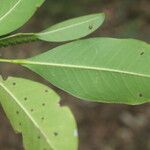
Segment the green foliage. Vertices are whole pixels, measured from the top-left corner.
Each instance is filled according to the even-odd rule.
[[[5,47],[9,45],[13,45],[30,42],[40,40],[52,42],[61,42],[73,40],[86,36],[93,32],[99,27],[100,27],[104,20],[105,16],[103,13],[98,13],[100,14],[96,14],[84,16],[68,20],[62,23],[57,24],[39,33],[19,33],[14,35],[8,36],[5,37],[0,39],[0,47]]]
[[[28,150],[68,150],[77,150],[77,131],[75,122],[73,117],[71,113],[67,108],[59,106],[59,97],[54,91],[47,87],[41,84],[31,81],[23,79],[15,78],[10,78],[4,81],[0,77],[0,94],[1,98],[0,101],[13,127],[17,132],[22,133],[24,141],[24,147]]]
[[[130,104],[134,105],[149,102],[150,92],[149,94],[150,84],[150,73],[149,69],[150,61],[150,45],[144,42],[138,40],[130,39],[124,39],[102,38],[91,38],[93,39],[81,40],[60,46],[52,50],[34,57],[27,60],[5,60],[9,62],[21,64],[26,67],[37,73],[58,87],[68,92],[73,95],[82,99],[101,102],[112,103],[117,103]]]
[[[27,67],[39,74],[46,79],[55,85],[64,90],[79,98],[93,101],[114,103],[135,104],[141,104],[146,102],[150,102],[150,91],[149,93],[150,85],[150,72],[149,68],[150,64],[150,45],[138,40],[128,39],[97,38],[92,38],[94,39],[83,40],[70,43],[56,48],[52,50],[29,59],[30,62],[25,65]]]
[[[23,60],[0,59],[0,62],[6,62],[19,64],[26,67],[40,75],[56,86],[79,98],[92,101],[111,103],[118,103],[135,105],[150,102],[150,72],[149,68],[150,64],[150,45],[142,41],[130,39],[96,38],[89,39],[75,41],[58,47],[37,56]],[[59,105],[59,98],[57,94],[46,86],[32,81],[11,77],[5,81],[0,78],[0,101],[12,125],[17,132],[22,133],[24,141],[24,146],[26,150],[77,150],[78,144],[76,124],[70,111],[66,108],[61,108]],[[0,47],[2,47],[24,43],[40,40],[52,42],[61,42],[79,39],[90,34],[98,28],[103,22],[105,17],[103,13],[89,15],[72,19],[55,25],[39,33],[19,33],[5,37],[5,35],[15,30],[24,24],[33,14],[36,10],[45,0],[0,0]]]
[[[105,17],[103,13],[99,14],[97,14],[89,15],[65,21],[65,22],[57,24],[49,28],[38,34],[36,34],[37,38],[41,39],[42,40],[54,42],[58,42],[74,40],[85,36],[95,31],[103,22]]]
[[[45,1],[43,0],[10,0],[0,0],[0,36],[6,34],[15,30],[21,26],[28,21],[28,20],[34,13],[37,9],[37,8],[41,6],[41,4]]]

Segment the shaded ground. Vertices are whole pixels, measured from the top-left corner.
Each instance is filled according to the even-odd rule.
[[[56,90],[62,97],[63,103],[71,108],[74,114],[78,124],[80,140],[80,144],[79,149],[82,150],[150,150],[150,104],[147,104],[138,106],[116,105],[96,103],[92,103],[79,100],[54,87],[38,76],[19,66],[6,64],[0,64],[0,73],[7,76],[8,75],[20,76],[42,82]],[[99,0],[60,0],[62,1],[54,0],[46,2],[39,11],[26,26],[20,30],[23,31],[39,31],[50,24],[53,24],[71,17],[103,11],[107,14],[107,18],[103,27],[91,36],[104,36],[126,38],[130,37],[140,39],[149,42],[150,38],[150,1],[148,0]],[[12,129],[1,107],[0,108],[0,150],[22,150],[21,136],[16,135]],[[35,55],[41,52],[56,46],[56,44],[44,43],[38,42],[40,43],[32,43],[28,45],[24,45],[5,48],[0,50],[0,56],[8,58],[24,58]]]

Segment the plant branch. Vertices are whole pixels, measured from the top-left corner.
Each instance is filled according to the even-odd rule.
[[[32,42],[37,41],[39,40],[34,33],[20,33],[13,35],[2,38],[0,38],[0,49],[2,47],[6,47],[20,44]]]

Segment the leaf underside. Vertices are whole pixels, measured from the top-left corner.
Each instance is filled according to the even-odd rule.
[[[77,41],[57,47],[52,50],[34,57],[27,60],[23,60],[21,63],[26,67],[37,73],[43,77],[56,86],[79,98],[87,100],[100,102],[111,103],[115,103],[132,104],[132,105],[145,103],[150,101],[150,68],[149,70],[150,62],[150,45],[144,42],[138,40],[130,39],[124,39],[102,38],[92,38],[94,39],[81,40]]]
[[[45,0],[0,0],[0,36],[11,32],[17,29],[22,26],[22,25],[28,21],[28,20],[34,13],[37,9],[37,8],[41,6],[44,1]]]
[[[97,13],[99,14],[94,14],[80,17],[71,19],[57,24],[45,30],[40,33],[36,34],[37,38],[46,41],[57,42],[61,42],[65,41],[74,40],[80,38],[81,38],[90,34],[100,27],[104,21],[105,17],[104,13]]]
[[[95,31],[98,27],[100,27],[103,22],[105,17],[104,13],[97,13],[99,14],[95,14],[79,17],[65,21],[61,23],[55,24],[57,25],[52,26],[46,30],[42,31],[44,32],[36,33],[20,33],[4,37],[5,38],[0,38],[0,47],[5,47],[11,45],[15,45],[24,43],[29,42],[37,41],[40,40],[52,42],[61,42],[73,40],[81,38],[90,34]]]
[[[24,144],[25,149],[28,150],[77,150],[77,144],[76,125],[73,117],[71,113],[68,108],[59,106],[59,98],[57,94],[49,88],[41,84],[31,81],[23,79],[15,78],[10,78],[4,81],[0,78],[0,101],[7,115],[10,120],[13,127],[17,132],[22,133]]]

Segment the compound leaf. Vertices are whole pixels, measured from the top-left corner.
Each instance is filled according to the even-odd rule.
[[[13,78],[11,77],[4,81],[0,78],[0,101],[7,115],[10,120],[12,125],[17,132],[22,133],[23,138],[24,142],[24,146],[26,150],[77,150],[77,144],[76,125],[73,117],[71,113],[68,108],[60,107],[59,104],[59,97],[54,91],[47,87],[41,84],[31,81],[25,79]]]

